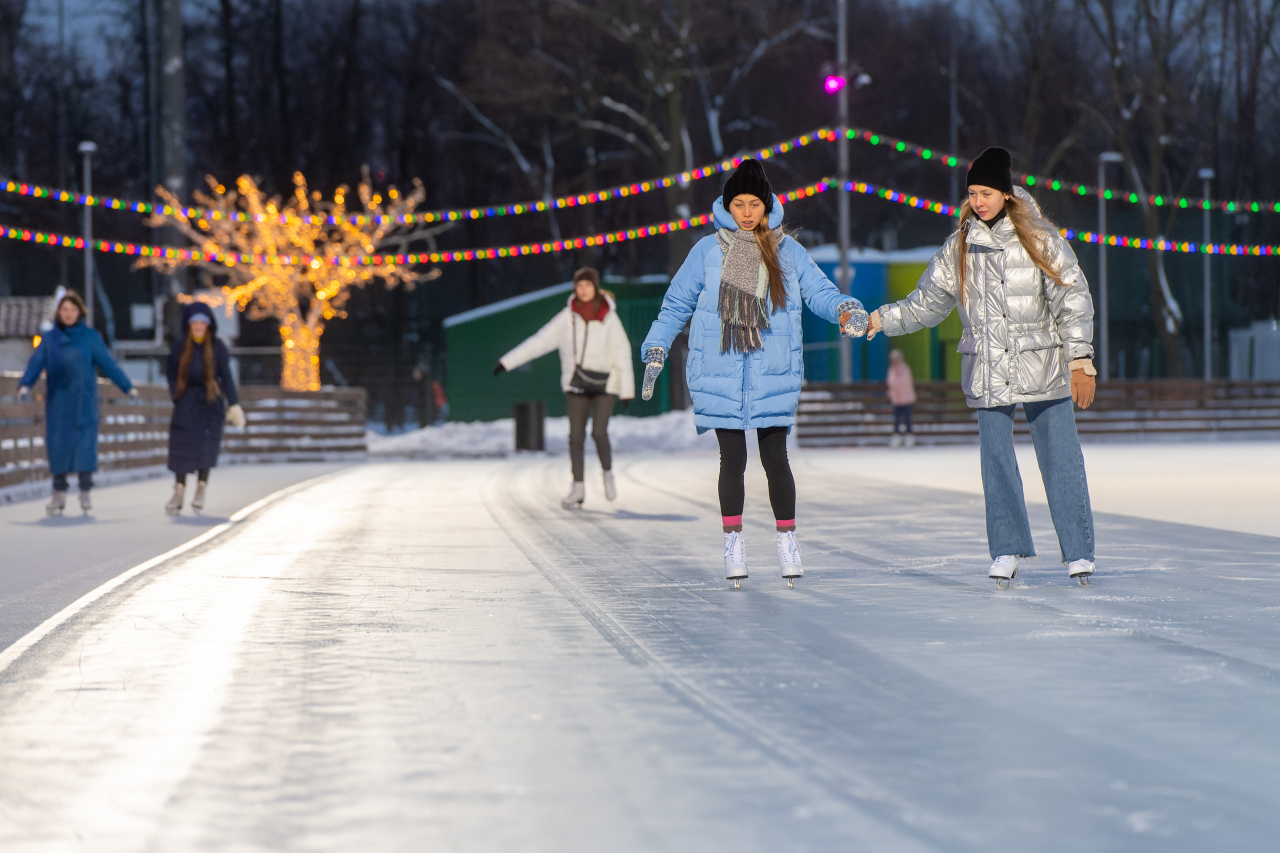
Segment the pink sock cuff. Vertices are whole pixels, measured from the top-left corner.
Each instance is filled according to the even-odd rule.
[[[733,526],[742,525],[743,521],[742,522],[743,516],[739,515],[737,516],[722,516],[722,526]]]
[[[776,520],[776,528],[796,528],[796,519],[782,520]]]

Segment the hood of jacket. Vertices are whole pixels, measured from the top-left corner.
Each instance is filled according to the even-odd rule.
[[[216,338],[218,331],[217,318],[216,320],[217,309],[202,302],[194,302],[185,306],[182,317],[182,327],[183,333],[185,336],[191,317],[197,313],[203,313],[208,315],[210,319],[210,326],[209,331],[212,336]]]
[[[966,242],[998,249],[1010,248],[1018,239],[1012,222],[1007,215],[1000,219],[994,228],[987,227],[975,216],[966,221]],[[1015,187],[1013,195],[1030,206],[1033,216],[1032,227],[1053,230],[1045,219],[1035,199],[1023,187]]]
[[[616,312],[617,309],[615,300],[601,290],[598,289],[606,304],[607,310],[603,316],[607,316],[611,312]],[[577,295],[571,292],[568,297],[566,305],[571,315],[576,314],[574,310],[574,301]]]
[[[717,229],[726,228],[733,230],[738,230],[737,225],[730,213],[724,209],[722,200],[718,198],[712,203],[712,209],[714,225]],[[776,194],[773,194],[773,208],[769,215],[768,225],[771,230],[780,227],[783,221],[783,204]]]

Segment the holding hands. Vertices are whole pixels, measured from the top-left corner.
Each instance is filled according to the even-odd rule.
[[[844,310],[840,315],[841,334],[853,338],[861,337],[865,334],[868,340],[873,339],[882,329],[881,317],[878,310],[869,314],[861,308],[854,308],[850,310]]]

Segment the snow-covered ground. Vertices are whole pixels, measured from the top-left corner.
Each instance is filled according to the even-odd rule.
[[[1280,731],[1275,724],[1280,648],[1280,538],[1098,512],[1099,573],[1092,587],[1074,585],[1059,564],[1047,507],[1029,507],[1040,554],[1005,592],[988,581],[982,500],[967,483],[966,456],[805,450],[795,456],[806,576],[790,591],[777,575],[763,472],[749,467],[746,527],[751,578],[736,592],[721,577],[715,454],[619,452],[617,503],[602,500],[597,469],[589,474],[587,507],[568,513],[557,505],[567,474],[563,456],[370,463],[339,472],[236,521],[221,535],[66,613],[21,655],[0,654],[0,850],[634,851],[1178,851],[1271,849],[1280,830]],[[1130,464],[1136,498],[1153,516],[1210,479],[1245,476],[1195,446],[1142,462],[1116,457],[1092,464],[1095,483]],[[1256,504],[1249,478],[1211,498],[1229,508]],[[1142,479],[1159,468],[1187,479]]]
[[[514,453],[514,420],[509,418],[491,422],[450,422],[443,425],[424,428],[393,436],[383,436],[371,431],[365,434],[370,454],[377,456],[405,456],[421,458],[505,456]],[[717,446],[714,433],[697,436],[692,409],[644,418],[615,415],[609,422],[610,441],[617,448],[626,448],[628,452],[704,450],[715,450]],[[552,417],[545,420],[546,452],[561,454],[567,452],[568,417]],[[594,443],[588,434],[587,441],[588,455],[594,454]]]

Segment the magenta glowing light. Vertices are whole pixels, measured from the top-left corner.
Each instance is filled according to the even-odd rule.
[[[846,86],[848,81],[846,77],[839,75],[829,75],[825,78],[824,85],[824,89],[827,94],[834,94]]]

